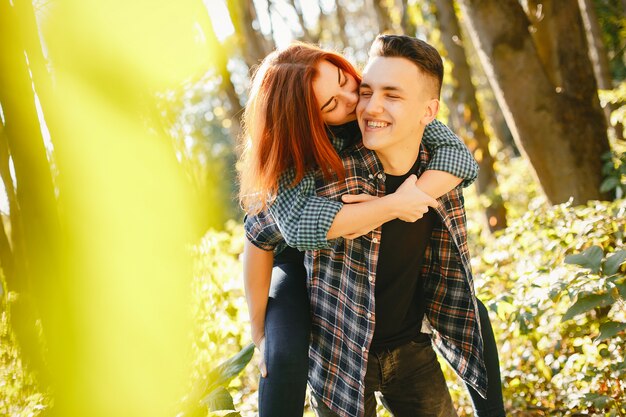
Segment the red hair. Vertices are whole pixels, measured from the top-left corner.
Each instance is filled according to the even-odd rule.
[[[327,180],[335,176],[341,180],[345,177],[343,165],[327,134],[319,105],[316,101],[312,84],[318,75],[317,64],[322,60],[326,60],[340,68],[360,82],[361,76],[351,64],[341,55],[309,44],[298,42],[268,55],[254,73],[248,101],[243,115],[244,145],[239,165],[240,173],[240,200],[246,212],[255,213],[265,207],[276,195],[280,176],[290,170],[295,174],[291,186],[300,182],[308,170],[319,168]]]

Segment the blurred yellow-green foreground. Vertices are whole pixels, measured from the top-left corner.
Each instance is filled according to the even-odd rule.
[[[467,190],[468,236],[478,297],[487,305],[498,345],[506,412],[512,417],[626,416],[626,140],[626,74],[624,1],[618,0],[501,1],[275,0],[0,0],[0,377],[0,416],[23,417],[219,417],[255,416],[258,373],[255,366],[245,367],[252,355],[239,258],[244,238],[236,202],[235,144],[250,71],[268,53],[295,38],[342,51],[357,64],[363,64],[370,41],[380,32],[406,33],[428,39],[446,58],[441,117],[465,141],[481,166],[481,177]],[[460,417],[474,414],[464,386],[448,368],[445,375]],[[524,48],[503,48],[504,39]],[[506,60],[517,56],[523,68]]]
[[[32,2],[21,0],[0,0],[0,162],[7,199],[1,245],[4,280],[3,324],[12,326],[24,365],[34,372],[42,387],[51,387],[54,407],[43,412],[59,416],[175,416],[177,403],[187,390],[191,361],[190,325],[191,243],[199,237],[198,212],[209,209],[198,206],[158,111],[157,92],[178,88],[183,82],[203,74],[211,65],[212,46],[207,37],[208,13],[200,0],[165,1],[161,0],[63,0]],[[15,381],[2,379],[2,412],[21,414],[11,404]],[[3,363],[16,352],[3,351]],[[4,325],[3,338],[11,338]]]

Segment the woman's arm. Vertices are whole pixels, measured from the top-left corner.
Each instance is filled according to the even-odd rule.
[[[328,240],[342,236],[349,237],[356,233],[363,234],[363,229],[369,231],[394,218],[413,221],[421,217],[430,202],[429,197],[438,197],[450,191],[462,181],[464,186],[471,184],[477,176],[478,166],[472,155],[464,144],[447,126],[436,120],[426,126],[423,138],[424,143],[432,156],[427,168],[418,181],[418,190],[407,188],[405,195],[388,198],[393,195],[349,205],[316,196],[314,173],[310,172],[294,187],[290,186],[293,181],[293,174],[286,174],[281,180],[277,197],[269,208],[287,244],[300,250],[322,249],[329,246]]]
[[[263,361],[264,341],[264,330],[266,310],[270,285],[273,262],[273,252],[260,249],[246,238],[244,242],[243,263],[243,272],[245,293],[248,306],[250,321],[252,340],[261,352],[261,362],[259,366],[262,374],[265,378],[267,372],[266,367]]]
[[[432,156],[424,173],[420,178],[419,186],[430,195],[437,198],[455,188],[457,184],[450,187],[452,176],[457,178],[464,188],[471,185],[478,176],[478,165],[469,149],[446,125],[435,119],[424,128],[423,143]],[[426,186],[433,179],[440,185],[430,184]],[[423,176],[430,171],[434,171],[427,176]],[[443,176],[432,175],[438,172]],[[427,186],[431,191],[426,190]]]
[[[404,221],[413,222],[419,219],[427,212],[429,207],[437,207],[437,201],[416,186],[417,176],[411,174],[394,193],[381,197],[368,196],[353,202],[356,204],[345,204],[337,214],[328,232],[328,239],[333,239],[339,237],[353,238],[357,235],[361,235],[369,232],[385,222],[398,218]],[[343,202],[350,202],[344,198]]]
[[[415,186],[416,176],[409,179],[394,193],[375,200],[349,205],[315,195],[315,178],[313,172],[309,172],[295,187],[287,187],[292,179],[288,174],[282,178],[279,193],[269,209],[286,243],[300,250],[322,249],[329,246],[329,240],[353,234],[374,223],[381,224],[396,218],[408,221],[414,221],[422,217],[430,206],[436,206],[436,201]]]

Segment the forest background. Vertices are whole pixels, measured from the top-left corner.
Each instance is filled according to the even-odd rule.
[[[357,66],[363,66],[370,43],[378,33],[403,33],[426,39],[440,50],[447,65],[440,117],[467,143],[481,167],[478,181],[466,191],[470,245],[478,295],[489,308],[499,346],[506,407],[510,416],[626,416],[626,247],[626,144],[623,125],[626,121],[626,0],[182,0],[178,1],[0,0],[0,265],[2,269],[0,303],[0,416],[254,416],[258,374],[253,360],[241,274],[242,215],[236,200],[237,144],[251,71],[268,52],[298,39],[342,52]],[[446,374],[460,416],[472,415],[472,407],[462,385],[448,368]]]

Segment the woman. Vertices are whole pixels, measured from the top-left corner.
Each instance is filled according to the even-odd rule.
[[[343,177],[343,167],[337,151],[361,139],[354,110],[358,100],[357,90],[360,76],[348,61],[340,55],[305,44],[296,44],[267,56],[255,74],[244,118],[246,134],[249,140],[242,156],[241,201],[249,215],[246,221],[247,242],[244,257],[244,276],[251,318],[253,340],[262,353],[259,405],[260,416],[302,416],[308,364],[309,314],[306,281],[302,253],[292,248],[281,249],[285,242],[266,242],[258,248],[249,241],[255,241],[255,218],[270,215],[274,217],[287,244],[302,250],[323,248],[328,245],[327,241],[341,236],[351,238],[367,233],[387,221],[397,218],[412,221],[420,217],[434,202],[432,198],[443,195],[465,178],[471,183],[476,174],[475,162],[467,150],[450,131],[438,122],[431,123],[424,132],[423,143],[434,154],[427,170],[415,184],[415,177],[408,179],[397,192],[375,200],[346,205],[316,197],[312,170],[319,169],[327,179]],[[470,389],[479,416],[490,407],[503,412],[497,355],[489,321],[483,305],[480,312],[486,354],[491,360],[489,402]],[[344,202],[362,201],[355,196],[344,198]],[[272,264],[273,248],[277,255]]]

